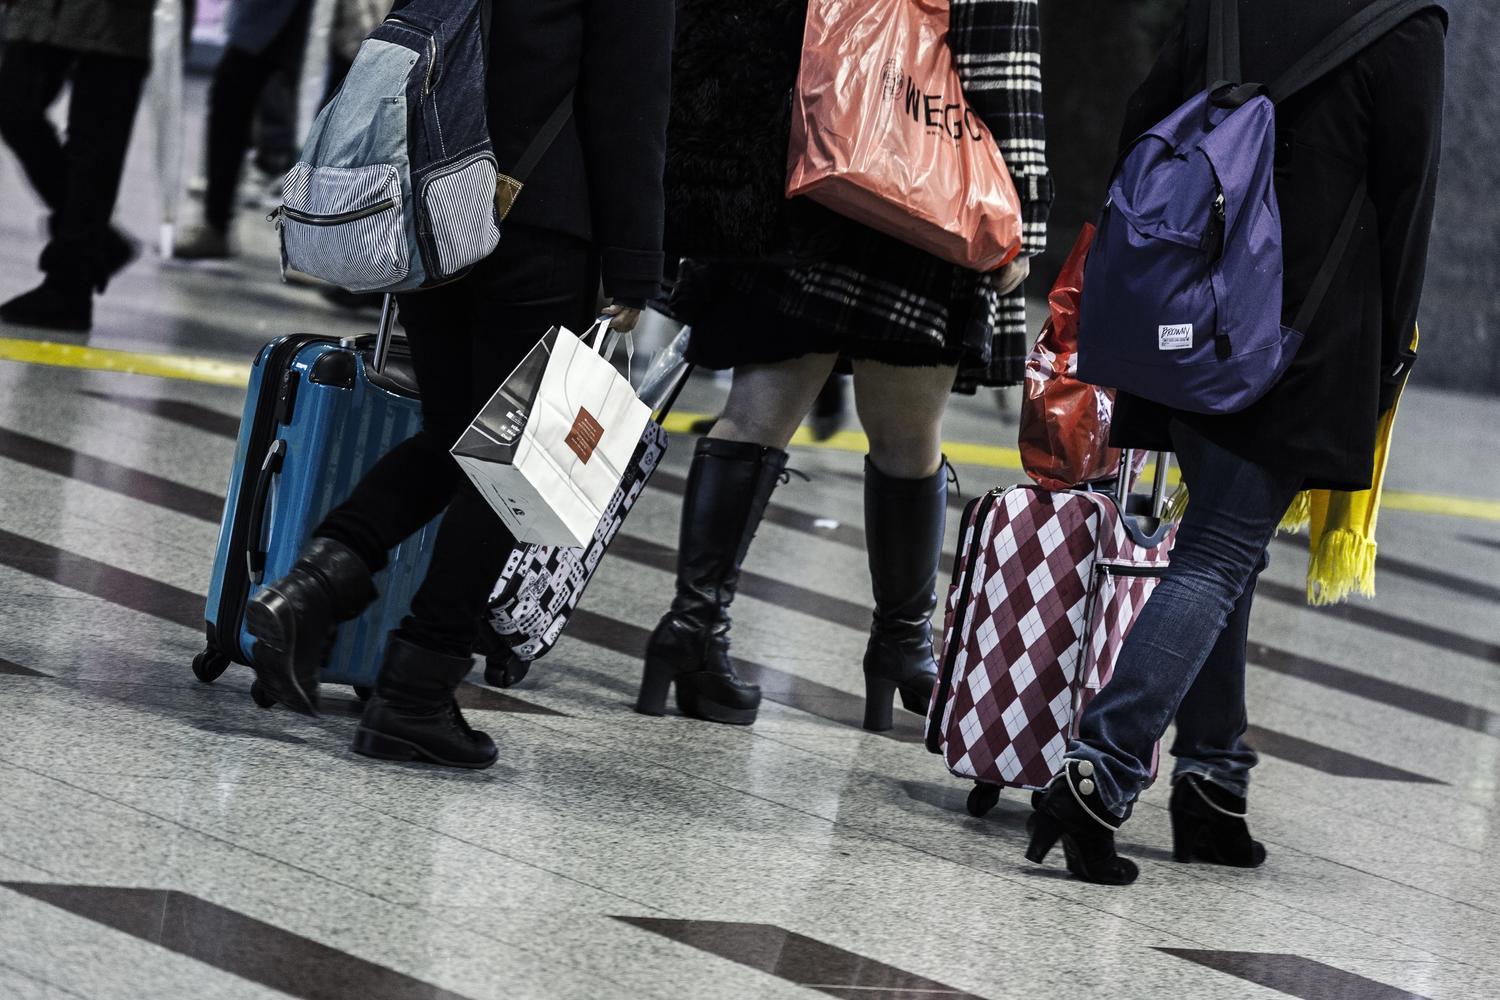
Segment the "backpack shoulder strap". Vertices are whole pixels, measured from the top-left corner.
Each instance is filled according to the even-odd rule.
[[[1241,51],[1238,0],[1210,0],[1209,15],[1207,62],[1207,80],[1211,91],[1224,83],[1242,84]]]
[[[1272,101],[1284,100],[1332,72],[1409,18],[1427,8],[1443,6],[1437,0],[1375,0],[1336,29],[1298,61],[1266,90]],[[1351,199],[1336,235],[1293,323],[1293,328],[1304,334],[1316,317],[1351,244],[1367,199],[1368,181],[1361,181]]]
[[[515,180],[524,184],[533,170],[562,131],[567,122],[572,116],[574,108],[575,91],[569,90],[544,123],[508,175]]]
[[[1381,37],[1415,14],[1430,7],[1441,6],[1436,0],[1374,0],[1332,32],[1295,63],[1267,88],[1267,94],[1275,103],[1284,100],[1316,82],[1351,59]]]
[[[1300,333],[1306,334],[1315,319],[1342,264],[1354,236],[1367,199],[1368,183],[1362,180],[1357,187],[1346,210],[1340,226],[1292,324],[1292,328]]]

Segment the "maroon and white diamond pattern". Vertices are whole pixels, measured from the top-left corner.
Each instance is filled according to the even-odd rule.
[[[946,704],[931,706],[940,716],[940,747],[953,774],[989,783],[1030,788],[1043,787],[1059,769],[1078,709],[1109,676],[1124,638],[1157,581],[1155,577],[1106,574],[1096,568],[1105,562],[1122,570],[1165,566],[1172,538],[1150,549],[1136,543],[1125,529],[1113,500],[1098,493],[1048,491],[1021,485],[999,495],[978,524],[966,524],[955,580],[965,579],[971,555],[974,561],[970,593],[950,592],[944,646],[954,657]]]

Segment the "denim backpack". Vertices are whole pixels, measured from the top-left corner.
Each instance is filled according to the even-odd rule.
[[[283,182],[283,205],[272,214],[280,234],[283,264],[355,292],[406,292],[453,281],[493,251],[500,237],[499,225],[529,174],[572,115],[572,92],[556,109],[508,176],[499,171],[489,132],[485,102],[490,0],[403,0],[364,41],[341,88],[315,119],[301,156]]]
[[[1365,181],[1357,188],[1321,267],[1291,328],[1283,326],[1283,237],[1275,187],[1275,105],[1329,73],[1434,0],[1375,0],[1341,25],[1268,87],[1241,81],[1237,0],[1210,0],[1208,87],[1134,142],[1118,164],[1085,270],[1079,332],[1078,378],[1111,387],[1178,409],[1211,414],[1236,412],[1252,404],[1277,382],[1293,359],[1334,279],[1368,201]]]

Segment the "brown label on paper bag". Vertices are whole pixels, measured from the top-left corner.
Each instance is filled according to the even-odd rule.
[[[584,408],[580,408],[571,430],[565,439],[565,443],[585,464],[589,462],[594,452],[602,440],[604,429],[597,419]]]

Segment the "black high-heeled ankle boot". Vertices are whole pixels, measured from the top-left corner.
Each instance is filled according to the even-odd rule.
[[[1246,820],[1248,799],[1233,795],[1225,789],[1195,774],[1182,774],[1174,780],[1169,807],[1173,839],[1173,860],[1186,863],[1196,861],[1241,868],[1255,868],[1263,865],[1267,855],[1265,847],[1251,837]]]
[[[498,757],[497,747],[487,734],[470,728],[456,701],[455,691],[473,667],[472,658],[451,656],[424,649],[392,635],[373,694],[366,705],[351,747],[358,755],[394,761],[421,761],[445,766],[475,769],[489,768]]]
[[[318,673],[337,624],[357,617],[377,596],[369,568],[350,548],[328,538],[312,538],[286,576],[267,585],[248,602],[245,615],[247,629],[256,640],[252,664],[260,682],[276,700],[304,714],[317,715]]]
[[[739,579],[741,566],[774,489],[784,474],[787,452],[746,443],[703,438],[698,444],[685,492],[680,534],[676,594],[671,608],[653,633],[646,654],[644,675],[636,707],[642,714],[663,715],[669,689],[675,684],[678,708],[687,716],[726,724],[748,725],[754,722],[761,698],[760,688],[739,678],[729,654],[730,607]]]
[[[1030,838],[1025,858],[1040,865],[1058,840],[1062,841],[1067,867],[1074,876],[1089,882],[1108,885],[1128,885],[1137,879],[1139,871],[1134,861],[1116,854],[1114,835],[1123,821],[1104,808],[1093,780],[1093,762],[1068,759],[1063,771],[1033,800],[1035,811],[1026,824]]]
[[[937,599],[936,588],[946,519],[947,469],[945,464],[932,476],[910,481],[886,476],[867,457],[865,465],[865,508],[867,549],[875,602],[874,622],[864,661],[867,696],[864,729],[883,732],[892,728],[893,699],[898,693],[904,709],[925,716],[937,677],[931,622]]]

